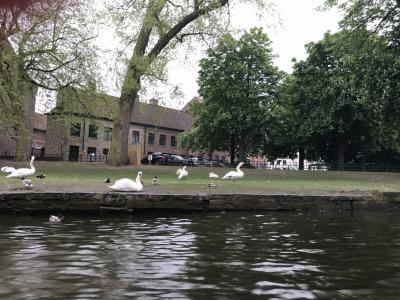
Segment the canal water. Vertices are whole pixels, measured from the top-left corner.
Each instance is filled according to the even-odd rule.
[[[20,215],[0,215],[0,299],[400,299],[400,216],[398,212],[356,212],[352,215],[348,212],[259,212],[155,213],[124,215],[67,215],[64,222],[58,224],[50,223],[47,215],[24,216]]]

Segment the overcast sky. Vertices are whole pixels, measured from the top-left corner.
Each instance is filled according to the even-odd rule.
[[[253,8],[247,5],[243,5],[238,8],[231,9],[231,21],[233,26],[237,29],[248,29],[255,26],[264,28],[264,30],[269,36],[272,42],[272,47],[277,57],[274,62],[278,68],[289,73],[292,71],[292,58],[299,60],[306,58],[304,45],[312,41],[317,41],[322,39],[324,33],[329,30],[333,32],[338,31],[338,22],[340,19],[340,15],[336,10],[331,10],[324,12],[316,9],[323,4],[324,0],[272,0],[275,6],[274,12],[265,16],[261,19],[256,17],[256,13]],[[198,61],[203,54],[197,53],[189,60],[175,60],[169,63],[169,80],[173,85],[178,85],[183,93],[182,97],[171,96],[168,90],[161,87],[149,88],[143,100],[150,98],[158,98],[162,105],[174,108],[180,109],[197,94],[197,85]],[[108,31],[101,31],[99,39],[104,47],[109,48],[116,43],[112,39],[112,33]],[[44,107],[45,97],[38,97],[37,109],[42,112],[49,110],[54,104]],[[119,91],[109,89],[107,93],[118,96]],[[107,58],[104,63],[106,66]]]
[[[272,48],[277,57],[274,62],[278,68],[289,73],[292,73],[292,58],[299,60],[306,58],[304,45],[312,41],[317,41],[323,38],[324,33],[328,31],[334,32],[338,30],[338,22],[340,19],[340,14],[335,10],[330,10],[326,12],[317,9],[325,0],[274,0],[275,12],[273,15],[264,17],[262,21],[255,16],[255,12],[249,6],[242,6],[238,9],[233,10],[231,16],[231,20],[234,27],[238,29],[248,29],[255,26],[262,27],[272,41]],[[184,93],[183,99],[164,99],[166,105],[176,108],[180,108],[193,97],[197,95],[197,86],[196,82],[198,67],[198,61],[195,60],[184,64],[174,62],[170,72],[171,81],[178,84]]]

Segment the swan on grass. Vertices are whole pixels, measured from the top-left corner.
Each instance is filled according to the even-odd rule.
[[[236,171],[231,171],[224,175],[222,179],[233,180],[235,180],[240,179],[244,177],[244,172],[239,168],[245,163],[241,162],[240,162],[236,168]]]
[[[220,177],[216,174],[212,172],[209,173],[209,178],[218,178]]]
[[[188,175],[188,171],[186,170],[187,166],[183,166],[182,168],[177,170],[176,173],[178,175],[178,179],[185,179]]]
[[[1,170],[3,172],[9,174],[15,171],[16,169],[12,167],[6,166],[4,167],[2,167]]]
[[[127,178],[120,179],[116,181],[115,182],[112,186],[108,187],[117,191],[134,192],[139,192],[143,190],[143,185],[141,181],[142,172],[140,170],[138,173],[135,181],[132,180]]]
[[[33,162],[35,158],[33,155],[31,158],[30,164],[30,168],[23,168],[17,169],[12,172],[5,177],[10,178],[19,178],[24,179],[33,175],[34,173],[35,175],[35,166],[34,168]]]

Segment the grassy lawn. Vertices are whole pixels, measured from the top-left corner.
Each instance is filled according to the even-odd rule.
[[[70,192],[77,191],[100,192],[111,191],[104,182],[105,178],[109,177],[112,182],[118,179],[126,177],[134,180],[138,171],[143,171],[144,191],[148,193],[299,193],[318,194],[343,192],[394,191],[400,191],[400,173],[370,172],[306,171],[284,171],[276,170],[244,169],[245,175],[244,179],[234,182],[208,178],[208,173],[212,171],[222,176],[231,169],[225,168],[218,168],[196,167],[188,168],[189,174],[186,180],[178,180],[175,173],[178,167],[172,166],[140,166],[112,167],[102,164],[92,163],[47,162],[35,161],[36,174],[46,174],[46,179],[31,178],[34,186],[31,191],[66,191]],[[0,192],[11,191],[26,191],[19,179],[6,179],[2,172],[0,176]],[[0,160],[0,166],[28,167],[28,163],[18,163],[11,161]],[[159,185],[152,185],[152,179],[156,174],[159,179]],[[213,180],[218,186],[210,189],[207,184]]]

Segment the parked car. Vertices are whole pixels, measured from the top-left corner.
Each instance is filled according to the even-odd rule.
[[[168,155],[165,160],[161,163],[159,164],[176,165],[182,165],[186,164],[186,160],[182,157],[178,155]]]
[[[201,164],[200,162],[202,161],[198,158],[188,158],[187,161],[187,165],[190,166],[200,166]]]
[[[152,157],[151,163],[152,165],[157,164],[161,164],[165,162],[168,158],[168,154],[153,154]],[[144,164],[149,164],[148,156],[147,156],[141,160],[141,163]]]
[[[210,161],[212,165],[212,167],[224,167],[226,166],[225,162],[216,160],[211,160],[213,161]]]

